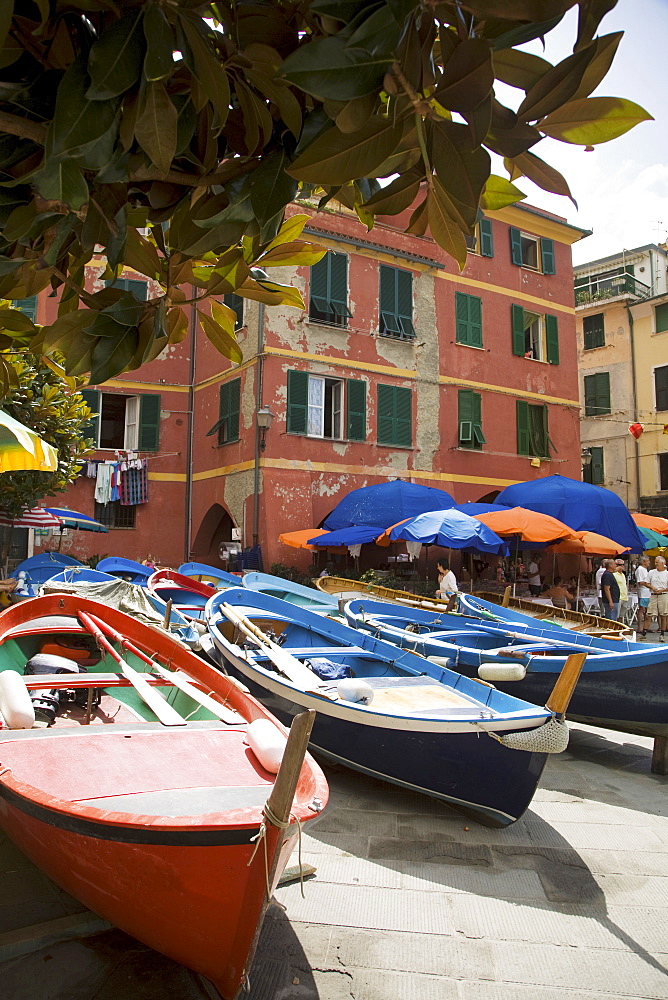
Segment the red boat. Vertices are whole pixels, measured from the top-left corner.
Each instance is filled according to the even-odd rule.
[[[329,793],[322,772],[305,751],[312,720],[305,715],[294,721],[286,742],[286,729],[240,686],[176,643],[171,637],[100,603],[58,593],[15,605],[0,616],[0,826],[49,877],[87,906],[133,936],[208,978],[225,1000],[232,1000],[245,983],[266,905],[292,851],[300,827],[317,817]]]
[[[147,588],[150,594],[159,601],[166,603],[171,600],[172,606],[176,608],[187,618],[204,620],[204,611],[207,601],[217,592],[215,587],[169,569],[155,571],[147,580]]]

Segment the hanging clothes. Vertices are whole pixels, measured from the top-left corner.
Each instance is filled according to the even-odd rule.
[[[111,499],[111,488],[112,464],[100,463],[97,469],[95,496],[95,501],[105,505],[109,503]]]
[[[122,473],[120,485],[120,505],[135,505],[148,502],[148,471],[146,459],[141,459],[128,464],[127,470]]]

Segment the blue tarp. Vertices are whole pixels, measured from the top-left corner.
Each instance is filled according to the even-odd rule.
[[[380,526],[379,534],[388,527],[402,520],[427,511],[441,510],[452,507],[455,501],[446,491],[398,480],[394,480],[357,489],[352,491],[342,499],[324,521],[322,526],[329,530],[362,525]]]
[[[635,552],[643,552],[645,542],[623,501],[615,494],[604,488],[557,475],[553,475],[539,479],[512,485],[501,491],[495,501],[496,506],[509,507],[519,506],[553,516],[575,530],[586,530],[596,532],[611,539]]]
[[[450,509],[423,513],[407,522],[392,529],[390,536],[391,540],[409,540],[469,551],[474,551],[498,554],[508,554],[507,545],[493,530],[474,518],[457,510]]]
[[[308,540],[307,544],[322,547],[330,547],[342,545],[354,545],[372,542],[385,531],[385,527],[362,525],[346,527],[320,535]]]

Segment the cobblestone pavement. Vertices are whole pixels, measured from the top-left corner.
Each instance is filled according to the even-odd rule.
[[[303,843],[303,860],[317,866],[317,876],[305,883],[303,899],[298,884],[283,886],[267,915],[251,977],[249,1000],[599,1000],[668,999],[668,779],[650,774],[651,740],[573,724],[569,751],[550,760],[532,806],[523,819],[507,830],[488,830],[435,802],[342,769],[326,768],[331,787],[330,805]],[[85,939],[67,941],[0,964],[1,995],[10,1000],[193,1000],[203,996],[186,971],[113,929]],[[56,917],[84,923],[92,918],[7,844],[0,845],[0,954],[11,930]]]

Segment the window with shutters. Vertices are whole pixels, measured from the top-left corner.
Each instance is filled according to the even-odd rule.
[[[212,428],[208,431],[206,436],[211,436],[217,432],[217,445],[222,445],[239,440],[240,416],[240,399],[241,379],[234,379],[221,385],[219,393],[219,418]]]
[[[584,377],[585,416],[596,416],[609,415],[611,412],[609,372],[600,372]]]
[[[159,446],[160,396],[151,394],[127,396],[86,389],[81,393],[95,415],[84,431],[84,436],[93,438],[95,448],[102,450],[149,451],[157,451]]]
[[[380,286],[379,331],[381,335],[404,340],[412,340],[415,336],[415,330],[413,324],[413,309],[412,272],[380,264]]]
[[[655,405],[657,411],[664,411],[668,410],[668,366],[661,366],[654,369]]]
[[[329,251],[320,261],[311,267],[310,280],[309,318],[318,322],[346,328],[351,313],[348,307],[348,286],[347,279],[348,259],[346,255]]]
[[[495,256],[494,255],[492,221],[487,219],[482,219],[475,225],[475,229],[472,235],[465,235],[465,240],[469,253],[491,257]]]
[[[583,467],[583,481],[592,484],[599,485],[603,485],[604,481],[604,451],[603,447],[597,446],[589,447],[591,458],[591,462]]]
[[[554,241],[546,238],[540,238],[511,227],[509,230],[511,247],[511,259],[515,265],[527,268],[547,274],[556,274],[555,262]]]
[[[299,371],[288,371],[287,433],[302,434],[311,437],[340,440],[344,439],[362,441],[366,440],[366,382],[362,380],[330,378]]]
[[[605,346],[604,317],[603,313],[586,316],[583,319],[584,349],[589,350]]]
[[[131,292],[139,301],[147,301],[147,281],[138,279],[122,278],[118,278],[114,280],[105,282],[106,287],[112,287],[119,290]]]
[[[120,501],[112,501],[106,504],[95,502],[95,508],[94,519],[109,528],[135,528],[136,524],[136,505],[125,505],[120,503]]]
[[[412,447],[412,390],[408,388],[378,384],[377,444],[401,447]]]
[[[658,462],[659,482],[659,488],[662,492],[668,490],[668,453],[661,453],[657,455]]]
[[[482,303],[479,297],[456,291],[455,298],[456,326],[456,339],[457,343],[479,348],[483,347],[482,332]]]
[[[655,332],[657,333],[668,332],[668,303],[663,303],[655,306]]]
[[[516,400],[517,450],[518,455],[549,458],[551,449],[557,451],[549,435],[548,424],[548,407],[544,404],[530,404],[523,400]]]
[[[515,355],[542,362],[553,364],[559,364],[559,348],[558,325],[557,317],[550,314],[539,314],[529,311],[514,303],[511,308],[512,340],[512,348]]]
[[[37,296],[35,295],[25,299],[14,300],[13,305],[29,317],[34,323],[36,319],[37,305]]]
[[[244,324],[244,299],[235,293],[227,293],[223,295],[223,303],[235,311],[236,316],[235,323],[235,330],[240,329]]]
[[[458,390],[458,422],[459,434],[458,439],[459,447],[480,450],[485,442],[485,438],[482,430],[481,409],[481,395],[470,390]]]

